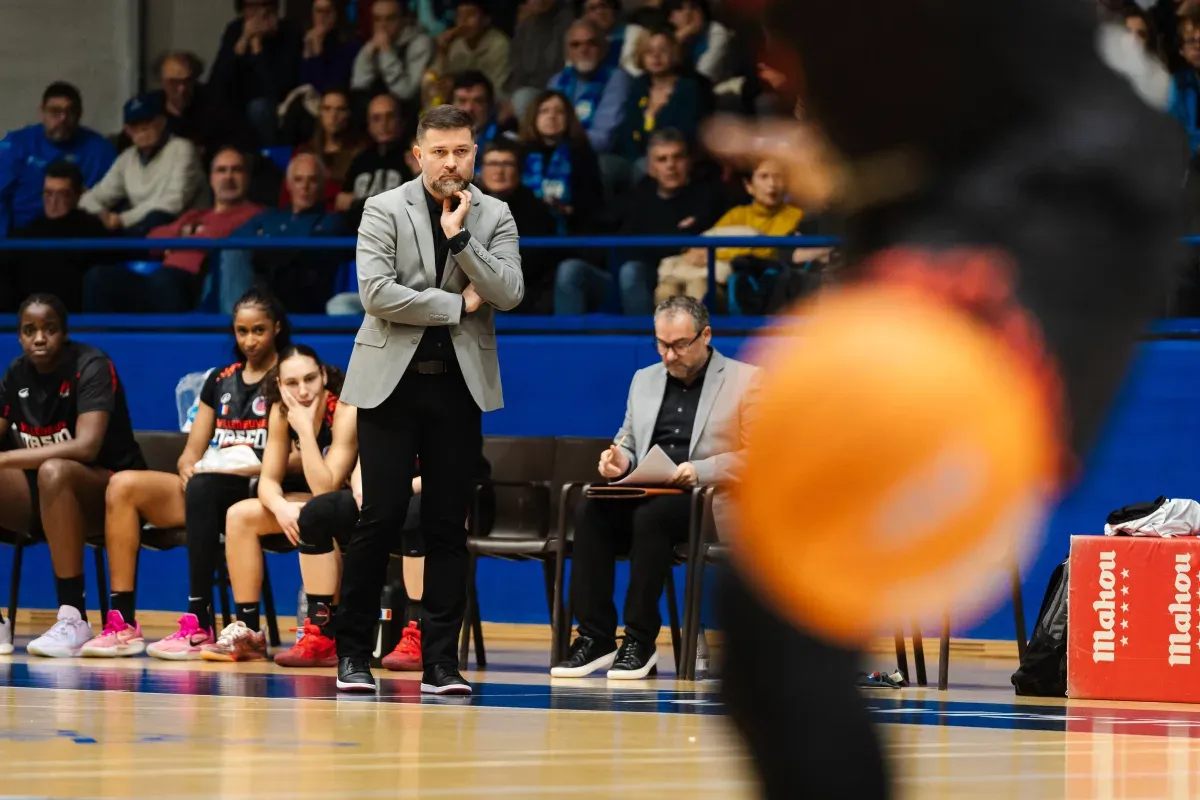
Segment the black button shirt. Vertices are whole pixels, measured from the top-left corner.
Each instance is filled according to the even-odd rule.
[[[652,435],[651,446],[658,445],[677,464],[688,462],[692,434],[704,381],[709,362],[707,362],[690,386],[668,375],[662,403]]]
[[[449,327],[440,325],[427,327],[413,358],[413,362],[439,361],[446,362],[452,366],[457,364],[456,356],[452,345]],[[435,250],[435,266],[436,278],[435,287],[441,287],[447,260],[451,251],[450,243],[443,230],[440,221],[444,205],[425,188],[424,191],[430,218]]]

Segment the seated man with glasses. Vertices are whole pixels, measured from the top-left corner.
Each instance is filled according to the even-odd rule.
[[[661,626],[659,601],[676,546],[687,540],[691,489],[699,484],[719,487],[712,507],[719,536],[730,534],[729,508],[721,490],[736,480],[744,438],[744,425],[758,380],[758,368],[726,357],[712,347],[708,310],[698,301],[688,297],[673,297],[658,306],[654,319],[656,345],[663,362],[637,371],[630,387],[624,423],[612,446],[601,453],[599,475],[612,482],[626,476],[657,444],[678,466],[671,485],[682,491],[639,499],[584,498],[577,513],[570,589],[579,631],[565,660],[551,669],[552,678],[581,678],[605,668],[609,679],[637,680],[656,673],[656,642]],[[620,555],[629,557],[629,585],[624,604],[625,635],[620,649],[616,644],[617,612],[613,601],[615,562]]]

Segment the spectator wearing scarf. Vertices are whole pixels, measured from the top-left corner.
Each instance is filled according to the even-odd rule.
[[[603,189],[597,157],[568,99],[560,92],[545,89],[530,105],[522,122],[520,139],[524,152],[522,163],[522,183],[551,208],[560,234],[583,232],[587,221],[603,197]]]
[[[605,61],[606,40],[602,31],[592,22],[583,19],[575,21],[567,32],[565,44],[568,55],[568,65],[550,80],[548,87],[561,93],[568,98],[595,151],[601,153],[611,151],[616,132],[620,125],[632,81],[631,77],[620,68],[608,65]]]

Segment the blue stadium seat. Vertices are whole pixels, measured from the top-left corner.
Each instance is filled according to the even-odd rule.
[[[130,261],[125,264],[127,269],[136,273],[144,275],[152,273],[162,268],[163,262],[159,261]]]
[[[261,149],[261,154],[275,163],[282,171],[286,172],[289,163],[292,155],[293,149],[287,146],[275,146]]]

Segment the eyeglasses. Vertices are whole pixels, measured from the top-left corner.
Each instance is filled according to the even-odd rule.
[[[682,340],[670,343],[664,342],[656,337],[655,340],[656,349],[660,355],[664,355],[669,351],[673,351],[675,355],[680,356],[698,340],[704,332],[704,328],[691,339],[685,342]]]

